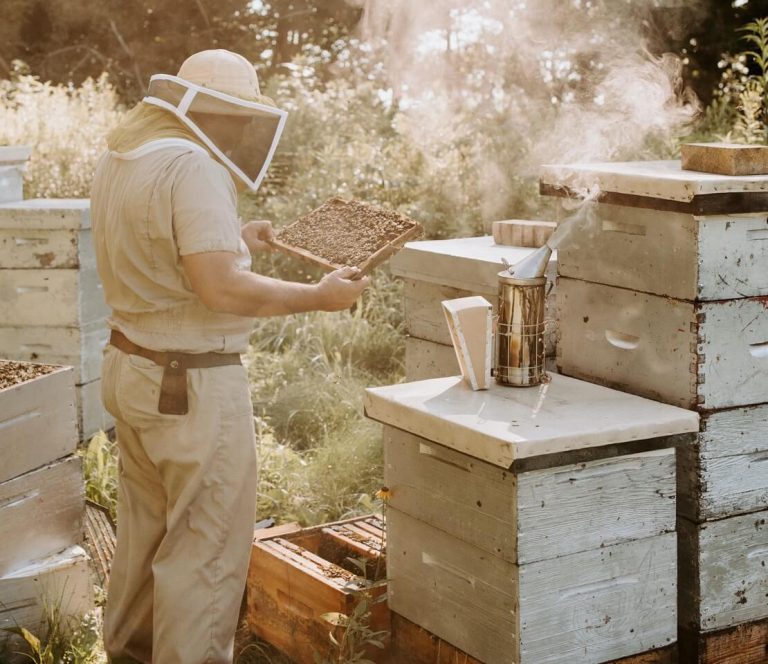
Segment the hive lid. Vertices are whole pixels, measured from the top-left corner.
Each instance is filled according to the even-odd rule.
[[[498,273],[503,267],[502,257],[513,265],[537,250],[533,248],[497,245],[492,236],[488,236],[408,242],[400,252],[390,262],[391,273],[396,276],[439,284],[476,292],[496,293],[498,287]],[[546,274],[553,280],[556,272],[556,254],[552,254]]]
[[[613,204],[703,215],[768,211],[768,175],[731,176],[684,170],[679,160],[637,162],[604,162],[542,166],[540,173],[540,194],[555,196],[578,196],[577,191],[596,185],[601,191],[597,201]]]
[[[455,449],[497,466],[509,468],[515,460],[593,447],[618,444],[698,431],[698,413],[553,373],[550,384],[536,388],[516,388],[493,385],[486,391],[473,391],[459,376],[433,379],[366,389],[364,400],[365,413],[370,418]]]
[[[29,199],[0,204],[0,228],[7,229],[42,230],[72,230],[87,229],[91,227],[90,208],[90,199],[37,199]]]

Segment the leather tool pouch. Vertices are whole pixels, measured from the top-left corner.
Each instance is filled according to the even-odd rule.
[[[183,415],[188,413],[187,369],[181,356],[173,353],[169,353],[169,360],[163,371],[158,409],[161,414],[170,414]]]

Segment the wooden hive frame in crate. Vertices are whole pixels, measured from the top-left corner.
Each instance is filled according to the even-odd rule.
[[[329,613],[352,614],[365,593],[370,603],[370,630],[389,631],[389,612],[382,596],[386,593],[385,543],[384,524],[379,516],[365,516],[287,532],[280,527],[257,532],[252,549],[247,588],[247,622],[253,633],[273,645],[299,664],[315,664],[315,654],[329,653],[331,645],[329,633],[333,631],[337,639],[342,638],[343,628],[334,628],[322,615]],[[363,563],[371,582],[361,575]]]

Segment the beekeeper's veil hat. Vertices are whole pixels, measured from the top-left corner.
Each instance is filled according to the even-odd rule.
[[[197,52],[184,61],[177,75],[158,74],[151,77],[148,92],[144,101],[172,112],[236,175],[251,189],[256,190],[262,181],[281,136],[287,113],[275,107],[271,99],[261,95],[256,71],[250,62],[241,55],[222,49]],[[233,127],[242,127],[242,137],[235,131],[238,140],[225,144],[222,138],[208,135],[195,120],[196,114],[221,116],[230,120]]]

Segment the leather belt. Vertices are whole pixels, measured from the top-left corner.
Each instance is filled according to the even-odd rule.
[[[125,353],[143,357],[164,368],[158,406],[158,411],[163,414],[187,414],[188,408],[187,369],[198,368],[208,368],[220,366],[243,364],[239,353],[224,353],[210,352],[197,354],[176,352],[163,352],[146,349],[132,342],[123,334],[116,330],[112,330],[109,343]]]

